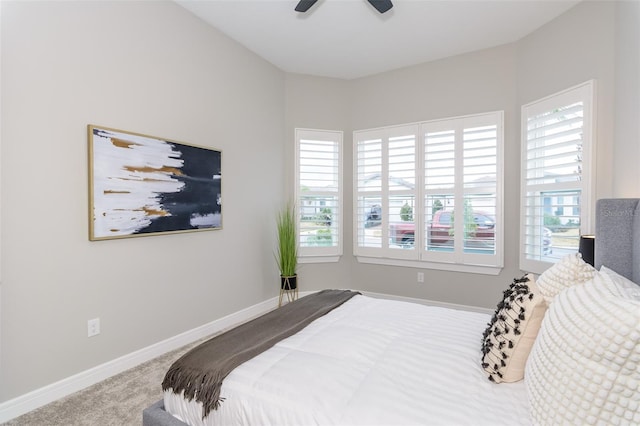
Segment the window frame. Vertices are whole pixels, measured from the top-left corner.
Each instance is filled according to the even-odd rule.
[[[343,171],[343,131],[300,128],[295,128],[295,160],[294,183],[294,196],[298,221],[298,242],[300,240],[302,216],[300,206],[302,192],[300,183],[301,161],[301,140],[307,140],[322,141],[335,143],[337,151],[337,174],[336,179],[337,191],[313,191],[310,193],[322,196],[335,196],[337,200],[337,213],[332,213],[332,221],[336,226],[337,244],[326,247],[310,247],[298,245],[298,262],[302,264],[307,263],[323,263],[338,262],[343,253],[344,226]]]
[[[521,109],[521,175],[519,265],[521,270],[540,274],[554,264],[553,257],[547,256],[547,260],[537,260],[528,257],[527,248],[527,228],[531,226],[545,227],[544,223],[540,225],[527,225],[527,196],[528,192],[573,191],[580,191],[579,197],[580,207],[580,235],[594,234],[595,193],[596,171],[595,167],[596,139],[596,80],[590,80],[585,82],[523,105]],[[581,161],[580,177],[577,182],[568,183],[562,182],[538,184],[527,184],[528,161],[528,119],[577,102],[583,102]],[[545,206],[541,204],[540,210],[544,210]],[[560,259],[556,255],[555,262]],[[542,253],[537,255],[542,258]],[[579,251],[576,246],[575,252]]]
[[[368,263],[476,273],[492,275],[499,274],[504,265],[504,217],[503,213],[504,145],[504,111],[493,111],[492,112],[440,119],[373,129],[358,130],[353,132],[353,246],[354,254],[359,262]],[[425,249],[425,230],[427,226],[425,201],[430,192],[425,188],[425,146],[427,129],[439,128],[450,129],[454,122],[462,131],[471,127],[474,122],[492,120],[496,127],[496,181],[495,186],[496,196],[495,253],[488,255],[459,255],[464,249],[456,249],[456,254],[440,253]],[[361,197],[365,197],[366,192],[358,186],[360,175],[359,154],[360,144],[381,139],[381,179],[389,179],[389,162],[387,156],[389,137],[405,132],[409,129],[413,129],[415,137],[415,187],[412,193],[409,189],[405,195],[414,195],[414,247],[410,250],[389,249],[390,230],[388,225],[390,199],[389,190],[385,191],[384,186],[379,190],[382,203],[381,238],[380,247],[368,247],[360,244],[359,238],[363,238],[364,229],[361,217],[366,205],[359,205]],[[456,178],[454,190],[457,198],[463,199],[465,193],[461,152],[459,146],[464,144],[464,140],[456,138]],[[483,256],[479,262],[477,256]],[[460,240],[455,244],[462,244]]]

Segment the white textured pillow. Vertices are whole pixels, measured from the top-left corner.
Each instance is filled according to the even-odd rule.
[[[590,265],[584,261],[579,253],[565,255],[563,258],[541,274],[536,281],[538,287],[546,302],[550,304],[556,296],[563,290],[572,286],[585,283],[591,279],[597,271]]]
[[[550,306],[527,362],[525,373],[525,380],[534,424],[604,424],[621,425],[640,424],[640,295],[634,288],[619,284],[607,273],[597,273],[593,280],[582,285],[569,288],[558,295]]]
[[[621,275],[603,265],[600,270],[600,273],[607,275],[611,280],[599,280],[599,282],[607,286],[613,292],[623,297],[634,299],[640,299],[640,285],[638,285]]]

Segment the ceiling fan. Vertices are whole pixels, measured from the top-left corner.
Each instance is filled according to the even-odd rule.
[[[378,12],[382,13],[386,12],[393,7],[392,0],[367,0]],[[300,12],[305,12],[315,4],[318,0],[300,0],[295,8],[295,11]]]

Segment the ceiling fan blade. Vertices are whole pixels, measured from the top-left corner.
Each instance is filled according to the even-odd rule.
[[[387,12],[387,11],[393,7],[392,1],[390,0],[368,0],[368,1],[378,12],[383,13]]]
[[[294,11],[301,12],[305,12],[314,5],[317,1],[318,0],[300,0],[296,6]]]

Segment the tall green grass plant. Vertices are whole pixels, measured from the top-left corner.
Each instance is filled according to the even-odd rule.
[[[277,220],[277,226],[278,248],[276,254],[276,259],[280,270],[281,276],[286,277],[296,275],[298,256],[297,229],[297,222],[295,214],[295,207],[292,203],[288,203],[283,210],[278,213]]]

